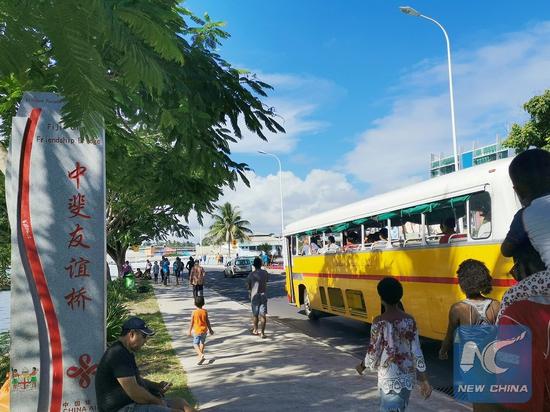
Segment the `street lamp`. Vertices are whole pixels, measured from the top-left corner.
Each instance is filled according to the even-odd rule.
[[[459,164],[457,146],[456,131],[454,107],[454,101],[453,86],[452,75],[451,58],[450,43],[448,35],[446,31],[442,25],[434,19],[424,15],[419,12],[413,8],[408,6],[401,6],[400,11],[405,14],[416,17],[420,17],[430,21],[437,25],[443,32],[446,40],[447,50],[448,69],[449,83],[450,103],[451,113],[452,133],[454,157],[455,171],[459,171]]]
[[[283,236],[284,228],[284,219],[283,196],[282,173],[282,167],[281,162],[278,156],[272,153],[266,152],[262,150],[259,150],[258,153],[274,157],[277,160],[279,168],[279,172],[280,194],[280,199],[281,221],[281,229],[282,255],[284,260],[284,234]],[[283,264],[284,266],[284,261]]]

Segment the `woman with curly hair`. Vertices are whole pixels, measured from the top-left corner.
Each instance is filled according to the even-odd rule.
[[[403,296],[403,288],[400,282],[392,277],[386,277],[378,283],[377,290],[385,310],[382,314],[373,320],[369,345],[364,361],[355,368],[360,375],[367,368],[377,372],[381,412],[404,412],[407,407],[412,390],[418,380],[421,395],[426,399],[430,396],[432,389],[427,377],[424,357],[420,345],[416,323],[413,317],[405,312],[400,307],[400,302]]]
[[[500,306],[499,302],[493,299],[483,296],[491,292],[492,288],[491,284],[492,280],[489,271],[483,262],[473,259],[467,259],[460,264],[457,273],[459,286],[467,298],[452,305],[449,312],[449,320],[446,337],[442,343],[439,353],[439,358],[443,360],[448,358],[448,351],[452,347],[455,330],[461,326],[484,325],[490,325],[495,323]]]

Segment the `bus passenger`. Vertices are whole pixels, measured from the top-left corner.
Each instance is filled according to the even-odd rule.
[[[367,238],[367,243],[373,243],[379,241],[387,241],[388,237],[388,229],[384,227],[385,228],[382,228],[377,232],[368,235]]]
[[[467,259],[460,264],[457,272],[459,285],[461,289],[466,296],[466,299],[452,305],[449,312],[449,318],[446,336],[442,343],[439,353],[439,359],[443,360],[448,359],[448,352],[452,348],[455,330],[460,326],[483,325],[495,324],[500,305],[498,301],[485,297],[492,289],[492,278],[487,268],[484,263],[473,259]]]
[[[418,332],[414,318],[398,307],[403,295],[403,289],[401,284],[396,278],[386,277],[378,283],[377,290],[385,309],[384,313],[374,319],[371,329],[371,336],[365,360],[355,368],[360,375],[367,368],[378,371],[378,386],[381,399],[380,411],[405,411],[412,390],[417,377],[419,378],[421,395],[426,399],[430,396],[432,389],[426,374],[426,365],[420,345]]]
[[[328,244],[323,248],[321,253],[325,254],[328,253],[336,253],[340,251],[340,247],[336,244],[334,236],[330,235],[328,238]]]
[[[477,231],[476,238],[481,239],[487,238],[490,236],[491,232],[491,210],[486,207],[480,211],[480,216],[482,219],[481,223],[478,230]]]
[[[308,236],[304,236],[302,250],[300,251],[300,255],[304,256],[311,255],[311,251],[309,238]]]
[[[440,225],[441,231],[443,235],[439,240],[439,244],[445,244],[449,242],[449,239],[451,235],[456,234],[455,230],[456,222],[454,217],[447,217]]]
[[[349,232],[346,232],[345,240],[346,238],[344,249],[346,251],[356,250],[360,245],[359,246],[360,241],[359,236],[356,231],[348,231]]]
[[[310,251],[311,255],[315,255],[319,254],[319,250],[320,248],[318,244],[319,240],[318,236],[314,236],[310,238]]]

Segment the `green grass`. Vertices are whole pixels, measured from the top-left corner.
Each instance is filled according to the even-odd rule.
[[[10,332],[0,333],[0,386],[3,385],[6,379],[9,372],[10,364],[10,352],[9,354],[10,346]]]
[[[173,383],[172,387],[166,394],[167,398],[174,397],[180,397],[186,399],[191,405],[195,405],[196,401],[187,386],[187,381],[186,374],[177,357],[171,343],[171,338],[167,330],[161,314],[153,291],[149,292],[137,294],[136,298],[128,303],[128,308],[133,315],[141,317],[156,333],[153,337],[149,338],[144,346],[136,355],[136,361],[143,377],[156,382],[165,381]]]

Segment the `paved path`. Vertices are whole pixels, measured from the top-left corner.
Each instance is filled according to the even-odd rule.
[[[164,320],[173,340],[173,346],[187,374],[189,387],[198,401],[201,411],[341,411],[378,411],[379,406],[375,375],[371,373],[359,377],[354,369],[358,359],[277,322],[268,320],[265,340],[248,333],[250,314],[249,307],[226,298],[210,290],[205,290],[206,306],[216,335],[207,338],[206,355],[208,362],[200,366],[196,364],[197,359],[192,347],[191,338],[186,336],[190,314],[194,308],[191,290],[183,287],[175,288],[156,287],[155,291]],[[416,390],[411,397],[409,411],[467,411],[471,409],[442,394],[434,392],[429,400],[423,401]]]

